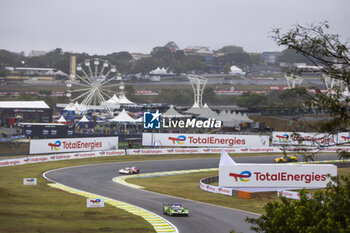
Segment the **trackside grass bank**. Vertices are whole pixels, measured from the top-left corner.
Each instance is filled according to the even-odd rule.
[[[45,171],[65,167],[90,164],[116,162],[120,162],[163,159],[208,158],[220,157],[218,155],[173,155],[127,156],[104,157],[50,162],[4,167],[0,168],[0,232],[77,232],[81,233],[88,232],[155,232],[152,226],[142,218],[131,214],[120,209],[107,205],[103,208],[86,208],[86,198],[51,188],[47,185],[49,182],[41,176]],[[38,186],[23,186],[23,178],[38,178]]]
[[[277,200],[277,193],[275,192],[254,193],[253,198],[248,200],[236,197],[212,193],[204,191],[199,187],[199,181],[205,177],[216,176],[219,174],[216,170],[211,172],[206,172],[194,173],[183,175],[166,176],[147,178],[134,178],[125,180],[129,183],[141,186],[150,191],[193,200],[233,208],[247,211],[261,214],[265,212],[263,208],[266,203],[270,201]],[[338,175],[349,175],[350,168],[338,168]]]

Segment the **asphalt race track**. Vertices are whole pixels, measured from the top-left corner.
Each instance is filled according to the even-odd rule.
[[[82,166],[65,168],[47,172],[46,177],[55,182],[74,188],[104,196],[129,203],[138,206],[162,216],[176,226],[181,233],[221,233],[233,231],[238,232],[249,232],[249,225],[244,220],[246,216],[253,217],[258,216],[246,212],[212,205],[173,197],[137,189],[132,188],[112,182],[112,178],[119,176],[118,170],[127,166],[134,165],[141,168],[141,173],[181,170],[208,168],[218,168],[219,158],[213,159],[193,159],[167,160],[136,162],[113,163]],[[181,202],[184,206],[190,210],[189,217],[172,217],[162,214],[162,203],[171,203],[174,202]],[[242,157],[233,159],[237,162],[244,163],[273,163],[273,156],[264,157]],[[336,155],[320,155],[321,160],[327,160],[336,159]]]

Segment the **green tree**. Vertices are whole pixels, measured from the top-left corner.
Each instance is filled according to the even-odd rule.
[[[251,218],[247,217],[246,221],[252,224],[251,229],[256,232],[277,233],[319,233],[350,232],[350,176],[342,176],[339,178],[332,178],[333,182],[329,183],[325,191],[316,191],[310,199],[305,189],[300,192],[300,200],[293,200],[280,197],[280,200],[267,203],[264,208],[266,213],[257,218]]]
[[[231,45],[227,46],[225,46],[222,48],[216,51],[216,52],[221,53],[227,54],[236,53],[242,53],[244,52],[243,47]]]
[[[260,106],[266,101],[267,97],[264,95],[256,93],[250,92],[249,93],[245,93],[241,96],[236,99],[236,104],[241,107],[245,107],[250,108]]]

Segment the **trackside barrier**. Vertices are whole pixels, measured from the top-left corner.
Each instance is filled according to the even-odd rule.
[[[300,151],[304,152],[317,153],[332,153],[342,151],[350,151],[350,147],[335,147],[319,148],[307,147],[309,148],[303,147],[304,148],[296,147],[287,147],[289,148],[283,147],[243,147],[239,148],[170,148],[148,149],[126,149],[126,155],[138,155],[161,154],[190,154],[194,153],[198,154],[215,153],[221,153],[222,149],[228,153],[280,153],[284,151],[288,153],[296,152]]]
[[[218,182],[218,176],[213,176],[215,177],[208,177],[201,180],[200,181],[200,188],[205,191],[231,196],[236,196],[240,198],[249,199],[250,199],[250,192],[236,190],[229,188],[220,187],[212,185],[209,184]]]
[[[222,148],[185,148],[180,149],[170,148],[163,148],[161,149],[136,149],[116,150],[96,151],[86,152],[82,152],[59,154],[52,154],[37,156],[32,156],[24,158],[12,159],[0,160],[0,167],[4,167],[8,166],[28,164],[42,162],[56,161],[73,159],[86,158],[108,156],[133,155],[140,155],[163,154],[190,154],[221,153]],[[281,147],[268,147],[264,148],[223,148],[227,153],[281,153],[284,149]],[[326,148],[322,150],[317,150],[318,153],[326,153],[344,151],[350,151],[350,147],[337,147],[335,148]],[[286,150],[288,152],[301,150],[294,148],[290,148]],[[333,160],[329,161],[324,161],[325,163],[334,162],[339,162],[339,160]],[[323,161],[315,161],[315,163],[322,163]],[[340,160],[344,162],[349,162],[349,160]]]
[[[66,160],[75,159],[86,158],[99,157],[112,156],[116,156],[125,155],[125,150],[109,150],[107,151],[97,151],[85,152],[73,153],[59,154],[55,154],[39,156],[30,156],[32,157],[14,159],[2,160],[0,162],[0,167],[3,167],[17,165],[21,165],[34,163],[43,162],[55,161]]]

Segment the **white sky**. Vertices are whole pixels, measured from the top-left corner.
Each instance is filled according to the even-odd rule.
[[[123,51],[149,53],[155,46],[163,46],[170,41],[174,41],[181,49],[190,46],[208,46],[212,49],[218,49],[226,45],[236,45],[241,46],[248,52],[279,51],[284,48],[278,48],[273,40],[268,36],[273,28],[281,28],[286,31],[296,24],[305,24],[317,23],[327,20],[330,24],[332,33],[340,34],[344,40],[350,38],[350,0],[0,0],[0,48],[18,52],[20,51],[41,50],[49,51],[59,47],[65,51],[82,52],[93,54],[104,54]]]

